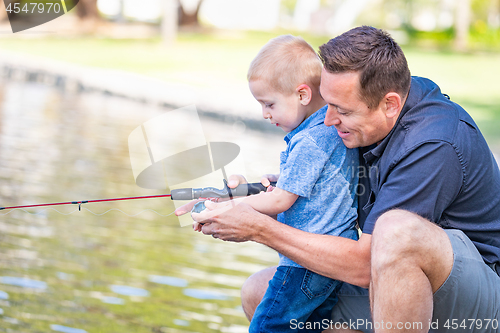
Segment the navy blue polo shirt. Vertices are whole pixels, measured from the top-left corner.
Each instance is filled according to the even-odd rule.
[[[358,189],[359,197],[359,223],[364,233],[371,234],[377,219],[388,210],[398,208],[414,212],[447,229],[460,229],[472,240],[487,264],[495,263],[500,264],[500,172],[496,161],[479,129],[470,116],[464,109],[444,96],[436,84],[425,78],[413,77],[408,98],[394,127],[387,137],[380,144],[360,149],[360,184]]]

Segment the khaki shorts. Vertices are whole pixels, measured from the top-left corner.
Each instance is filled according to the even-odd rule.
[[[434,294],[434,308],[432,321],[428,323],[397,323],[398,327],[388,327],[386,323],[374,323],[370,314],[368,290],[345,283],[338,293],[339,301],[332,311],[332,323],[337,328],[352,329],[370,332],[380,329],[427,329],[431,332],[447,332],[454,333],[471,332],[500,333],[500,278],[492,268],[485,263],[474,245],[462,231],[456,230],[445,230],[452,244],[454,255],[454,261],[452,271],[446,281]]]

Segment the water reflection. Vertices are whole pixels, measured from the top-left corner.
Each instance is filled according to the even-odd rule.
[[[184,295],[195,298],[202,299],[213,299],[224,300],[229,299],[229,296],[223,293],[211,290],[207,290],[193,289],[188,288],[183,290]]]
[[[0,331],[46,332],[51,331],[76,333],[91,332],[245,332],[248,324],[240,305],[240,286],[250,274],[277,262],[277,255],[272,251],[256,244],[235,244],[221,242],[192,231],[190,227],[181,228],[172,213],[174,206],[170,198],[84,205],[80,212],[73,206],[60,206],[57,210],[27,209],[28,213],[19,209],[0,216]],[[159,194],[157,190],[142,189],[135,185],[128,154],[127,138],[131,131],[145,121],[163,113],[166,109],[118,98],[91,93],[78,94],[66,93],[38,84],[0,81],[0,207],[23,204]],[[283,147],[282,138],[203,118],[204,131],[208,141],[238,142],[245,156],[247,176],[257,182],[261,174],[278,171],[278,153]]]
[[[87,333],[87,331],[80,329],[69,327],[64,326],[60,325],[51,325],[51,329],[54,331],[66,333]]]
[[[4,284],[17,286],[25,288],[41,289],[43,290],[47,289],[47,285],[45,282],[41,281],[34,280],[27,278],[22,278],[7,276],[0,276],[0,284]]]
[[[101,298],[101,301],[105,303],[112,304],[122,305],[125,304],[125,300],[117,297],[109,296],[105,296]]]
[[[164,276],[150,275],[149,277],[149,281],[155,283],[168,285],[178,287],[186,287],[189,283],[184,279],[174,277]]]
[[[146,290],[139,288],[132,287],[128,286],[116,285],[112,285],[110,288],[113,292],[119,294],[129,296],[138,296],[145,297],[149,296],[149,292]]]

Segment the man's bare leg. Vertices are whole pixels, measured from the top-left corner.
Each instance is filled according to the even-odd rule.
[[[393,210],[384,214],[378,219],[372,236],[371,255],[371,270],[370,299],[374,328],[378,332],[427,332],[432,318],[433,308],[433,294],[444,283],[451,272],[453,264],[453,252],[449,238],[440,227],[413,213],[402,210]]]
[[[245,282],[242,287],[241,291],[242,307],[245,314],[249,321],[251,321],[257,307],[260,303],[267,289],[269,282],[275,274],[277,267],[269,267],[250,276]]]

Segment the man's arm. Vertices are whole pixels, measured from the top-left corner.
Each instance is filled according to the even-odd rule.
[[[371,235],[363,234],[358,241],[336,236],[314,234],[302,231],[279,222],[252,209],[249,205],[242,203],[232,206],[227,203],[220,203],[206,202],[208,211],[198,214],[193,214],[194,221],[206,223],[202,226],[202,232],[222,240],[239,242],[246,241],[254,241],[265,245],[274,249],[304,267],[317,273],[339,280],[367,288],[370,280],[370,253]]]

